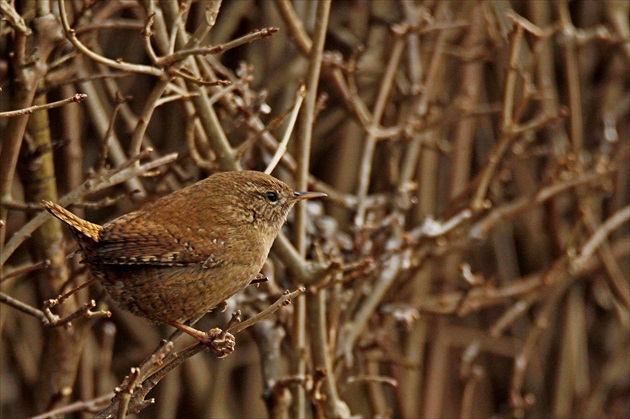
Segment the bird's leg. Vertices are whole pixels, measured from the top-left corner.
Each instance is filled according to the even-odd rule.
[[[167,323],[172,326],[193,337],[211,349],[218,358],[224,358],[234,351],[235,347],[235,339],[233,335],[228,332],[224,332],[219,328],[213,328],[207,332],[203,332],[190,326],[184,324],[180,322],[172,320],[168,320]]]
[[[203,340],[207,338],[207,334],[199,330],[192,327],[179,322],[178,321],[168,320],[167,323],[172,326],[193,337],[204,343],[208,343]]]

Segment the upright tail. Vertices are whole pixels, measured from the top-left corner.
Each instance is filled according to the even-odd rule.
[[[79,242],[84,242],[88,240],[95,242],[99,242],[99,236],[102,229],[102,226],[84,220],[62,207],[50,201],[42,201],[41,205],[57,218],[69,226],[69,227]]]

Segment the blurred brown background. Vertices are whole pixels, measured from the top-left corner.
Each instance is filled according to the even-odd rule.
[[[137,414],[141,417],[515,417],[630,417],[629,154],[630,1],[456,1],[170,1],[0,1],[0,335],[0,417],[93,417],[97,412]],[[46,302],[88,281],[68,232],[39,209],[41,199],[53,200],[91,221],[102,223],[220,170],[265,169],[278,149],[294,112],[301,84],[306,90],[292,137],[274,174],[297,188],[326,191],[330,198],[295,211],[264,270],[270,282],[246,290],[199,322],[198,328],[224,327],[236,308],[247,318],[265,309],[286,291],[305,285],[307,292],[237,336],[237,351],[222,361],[208,353],[185,352],[193,341],[183,337],[158,348],[173,328],[154,326],[117,308],[97,284],[78,290],[59,304]]]

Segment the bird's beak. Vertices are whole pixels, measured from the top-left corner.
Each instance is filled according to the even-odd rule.
[[[327,197],[327,194],[319,192],[316,192],[309,191],[305,192],[294,192],[293,195],[295,201],[311,199],[318,198]]]

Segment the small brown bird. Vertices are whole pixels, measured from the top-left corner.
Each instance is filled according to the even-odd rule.
[[[248,285],[260,271],[267,257],[273,242],[285,221],[290,210],[297,201],[327,196],[318,192],[295,192],[286,184],[268,175],[253,171],[218,173],[158,200],[137,211],[122,216],[102,226],[83,220],[55,203],[43,200],[42,205],[56,217],[68,225],[79,245],[84,262],[113,298],[123,308],[156,323],[168,323],[203,341],[202,333],[181,323],[201,316]]]

